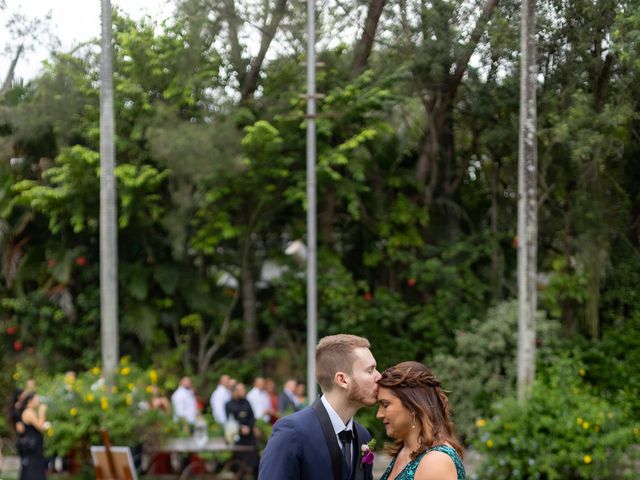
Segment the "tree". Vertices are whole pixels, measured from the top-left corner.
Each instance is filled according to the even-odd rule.
[[[25,53],[33,49],[35,45],[40,44],[49,46],[55,43],[49,36],[49,22],[51,18],[51,12],[47,13],[43,18],[30,18],[17,11],[15,12],[9,12],[8,18],[4,27],[8,35],[11,39],[10,43],[2,46],[12,59],[1,86],[0,87],[0,94],[6,93],[10,89],[15,78],[15,72],[18,62]],[[9,11],[5,1],[0,4],[0,11]]]

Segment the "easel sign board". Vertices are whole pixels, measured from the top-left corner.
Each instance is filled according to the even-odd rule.
[[[90,448],[93,463],[97,479],[101,479],[108,480],[112,479],[117,480],[138,480],[138,479],[130,449],[129,447],[120,447],[116,446],[108,448],[113,460],[113,467],[115,472],[111,472],[107,451],[104,446],[91,446]]]

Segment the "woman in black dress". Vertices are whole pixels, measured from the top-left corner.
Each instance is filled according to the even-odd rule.
[[[246,389],[243,383],[237,383],[232,392],[232,398],[225,406],[227,418],[234,417],[239,426],[239,431],[235,444],[239,446],[249,446],[253,448],[248,451],[234,452],[234,459],[245,466],[255,475],[257,472],[259,460],[256,439],[254,433],[255,417],[250,404],[246,397]]]
[[[38,395],[34,392],[29,392],[23,400],[24,408],[21,415],[21,421],[24,426],[24,432],[19,440],[21,447],[21,467],[20,480],[46,480],[46,466],[43,449],[43,437],[42,432],[46,430],[50,425],[46,420],[46,413],[47,405],[40,403]]]

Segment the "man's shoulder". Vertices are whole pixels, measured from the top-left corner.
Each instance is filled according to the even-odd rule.
[[[306,407],[306,408],[288,415],[281,417],[276,423],[276,425],[282,422],[285,422],[281,425],[292,425],[307,424],[317,418],[317,416],[311,407]]]

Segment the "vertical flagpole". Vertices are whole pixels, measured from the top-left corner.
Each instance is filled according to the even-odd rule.
[[[537,76],[536,41],[536,0],[522,0],[520,84],[520,114],[518,188],[519,192],[518,203],[518,341],[517,364],[517,392],[519,401],[525,401],[535,379],[535,351],[537,295],[537,142],[536,126],[537,120],[536,98]]]
[[[307,261],[307,383],[309,399],[312,403],[317,396],[316,381],[315,350],[317,342],[317,288],[316,283],[317,269],[316,254],[317,250],[316,225],[316,131],[315,118],[316,114],[315,57],[315,0],[307,0],[308,30],[307,69],[307,166],[307,243],[308,250]]]
[[[101,0],[102,33],[101,38],[100,98],[100,225],[99,229],[100,247],[100,283],[101,305],[101,341],[103,372],[104,378],[111,379],[116,369],[119,355],[118,338],[118,294],[117,271],[118,258],[117,241],[117,219],[115,161],[115,131],[113,85],[112,35],[111,6],[110,0]]]

